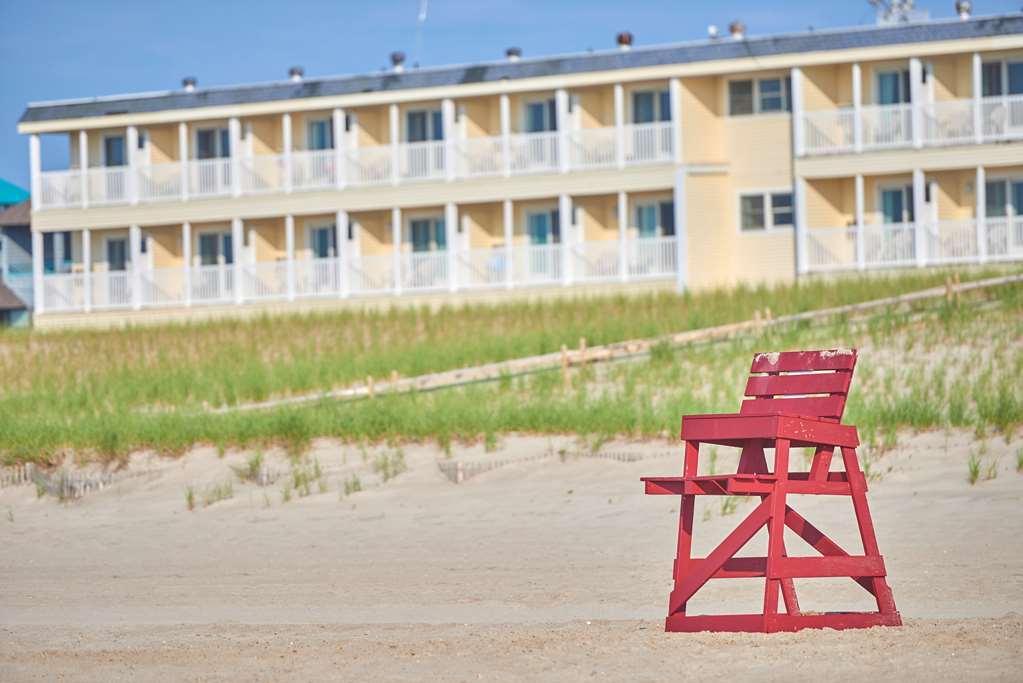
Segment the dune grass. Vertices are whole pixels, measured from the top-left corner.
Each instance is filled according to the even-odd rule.
[[[840,319],[824,325],[798,325],[731,342],[680,350],[659,347],[646,361],[573,371],[572,386],[565,388],[558,373],[543,373],[436,393],[389,396],[353,403],[328,402],[255,413],[213,415],[196,412],[201,405],[220,405],[341,386],[395,370],[405,376],[551,351],[584,337],[593,345],[747,319],[767,305],[775,315],[871,299],[942,284],[945,272],[920,273],[679,296],[663,294],[633,298],[611,297],[532,304],[320,315],[122,331],[0,335],[0,452],[5,461],[50,461],[68,449],[86,457],[115,458],[141,447],[178,454],[197,442],[226,447],[283,443],[299,451],[314,437],[329,436],[351,441],[436,440],[447,451],[458,441],[482,439],[489,444],[505,432],[576,433],[597,439],[618,435],[647,437],[673,434],[681,413],[735,409],[753,350],[818,346],[874,346],[879,354],[864,354],[848,412],[870,439],[882,440],[898,426],[921,428],[943,424],[1001,431],[1020,424],[1023,402],[1008,377],[1023,377],[1021,286],[993,289],[991,308],[944,306],[916,322],[889,311],[855,327]],[[970,277],[990,277],[991,272],[971,271]],[[895,356],[906,362],[887,366]]]

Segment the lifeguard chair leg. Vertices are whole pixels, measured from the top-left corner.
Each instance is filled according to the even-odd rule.
[[[781,579],[771,578],[777,574],[779,560],[785,556],[784,543],[784,536],[789,450],[789,440],[778,439],[775,444],[775,459],[774,474],[776,478],[772,493],[767,496],[766,500],[770,508],[770,519],[767,525],[769,537],[766,564],[765,590],[763,610],[764,630],[770,632],[775,630],[773,622],[778,610],[778,596],[781,585]]]
[[[695,502],[695,495],[685,493],[684,488],[681,497],[680,518],[676,556],[673,571],[673,588],[677,589],[681,579],[687,575],[690,569]],[[698,469],[698,458],[699,442],[691,441],[686,441],[684,459],[684,477],[696,476]],[[684,616],[687,604],[683,602],[675,612]],[[673,612],[669,603],[669,615]]]

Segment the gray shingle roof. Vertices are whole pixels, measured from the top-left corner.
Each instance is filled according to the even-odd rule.
[[[629,68],[868,47],[1019,34],[1023,34],[1023,13],[966,20],[947,20],[879,27],[875,26],[762,37],[752,37],[739,41],[728,38],[623,51],[619,50],[507,62],[501,62],[359,75],[217,88],[190,92],[178,91],[141,95],[130,95],[65,102],[29,104],[20,122],[34,122],[131,113],[139,113],[384,91],[432,87]]]

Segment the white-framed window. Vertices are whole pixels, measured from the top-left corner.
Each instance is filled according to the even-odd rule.
[[[104,254],[108,271],[115,272],[126,271],[130,261],[129,239],[125,237],[104,237]]]
[[[555,98],[548,98],[528,101],[524,104],[523,119],[524,132],[531,133],[552,132],[558,130]]]
[[[125,134],[105,134],[102,139],[102,165],[105,167],[114,167],[127,165],[127,146]]]
[[[447,237],[444,216],[431,216],[410,218],[408,222],[408,233],[413,252],[419,253],[423,252],[444,251],[447,247]]]
[[[443,140],[444,136],[443,125],[443,117],[440,109],[424,109],[406,111],[406,141],[411,143]]]
[[[880,105],[888,105],[907,104],[911,102],[911,86],[910,73],[908,69],[887,69],[876,72],[875,102]]]
[[[561,242],[560,213],[558,208],[544,210],[535,210],[527,211],[525,215],[526,231],[531,245],[547,245]]]
[[[1023,177],[1013,177],[1009,178],[989,178],[985,183],[985,213],[988,218],[1002,218],[1010,216],[1016,217],[1023,216]]]
[[[985,62],[982,65],[982,96],[988,97],[1023,94],[1023,59]]]
[[[306,149],[312,151],[328,150],[334,148],[333,129],[333,123],[331,119],[313,119],[306,122]]]
[[[632,108],[632,123],[638,124],[671,121],[670,95],[667,89],[660,90],[645,90],[633,91],[631,100]]]
[[[661,201],[639,202],[634,209],[634,219],[638,232],[638,238],[644,239],[673,236],[675,232],[674,219],[674,200],[663,200]]]
[[[792,190],[779,190],[775,191],[760,191],[739,193],[739,202],[740,230],[744,232],[764,231],[781,228],[788,228],[794,226],[794,200]]]
[[[910,183],[905,185],[882,186],[878,188],[879,204],[883,224],[891,224],[912,223],[915,219],[915,207],[913,187]]]
[[[337,255],[336,231],[336,227],[334,223],[318,223],[307,226],[307,246],[310,251],[312,258],[318,259],[331,258]]]
[[[225,158],[230,157],[230,136],[228,128],[200,128],[195,131],[195,150],[196,158],[200,160],[206,159]]]
[[[728,111],[730,116],[786,112],[791,111],[791,78],[779,76],[766,78],[729,80],[728,85]]]
[[[218,265],[223,258],[223,264],[232,264],[234,260],[234,254],[232,234],[230,231],[209,231],[199,233],[197,237],[200,266]]]

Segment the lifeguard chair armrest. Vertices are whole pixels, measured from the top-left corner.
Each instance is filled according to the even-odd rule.
[[[815,417],[792,414],[725,414],[687,415],[682,418],[681,440],[729,446],[751,439],[788,439],[794,447],[817,445],[854,448],[859,445],[858,434],[855,426],[826,421]]]

